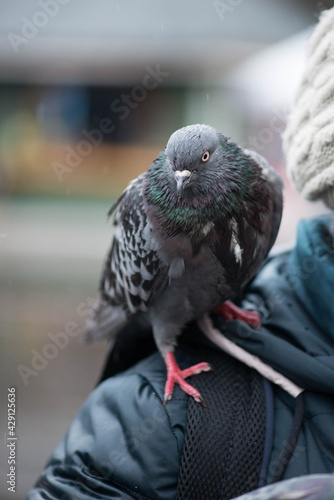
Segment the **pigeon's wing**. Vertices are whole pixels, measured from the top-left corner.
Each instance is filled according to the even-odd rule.
[[[252,197],[248,196],[239,201],[232,210],[229,218],[222,218],[215,222],[217,233],[221,236],[216,241],[214,252],[225,272],[226,280],[234,292],[239,295],[244,285],[253,277],[273,245],[277,235],[282,215],[282,190],[283,184],[279,175],[267,162],[262,156],[255,152],[243,149],[244,153],[250,158],[257,173],[252,180]]]
[[[86,327],[85,340],[91,340],[108,337],[113,338],[132,316],[139,312],[147,311],[152,300],[166,285],[168,268],[161,261],[156,251],[157,245],[153,235],[151,225],[147,217],[144,205],[142,192],[145,173],[133,181],[122,194],[110,210],[108,215],[113,216],[114,226],[114,233],[111,248],[104,265],[100,283],[100,295],[94,308],[92,316]]]
[[[114,219],[115,231],[111,250],[107,259],[100,285],[101,291],[111,304],[122,305],[129,315],[142,311],[146,311],[154,295],[159,292],[166,282],[167,270],[156,253],[157,244],[152,233],[152,228],[145,211],[142,193],[144,174],[132,182],[109,213],[110,216],[116,209]]]
[[[275,242],[281,221],[283,206],[283,198],[282,193],[284,185],[282,179],[276,170],[257,152],[250,150],[244,149],[244,152],[254,160],[261,168],[263,178],[268,181],[271,187],[272,218],[270,235],[268,241],[268,247],[267,251],[269,251]]]

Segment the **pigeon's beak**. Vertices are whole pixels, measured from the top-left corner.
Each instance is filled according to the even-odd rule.
[[[175,177],[177,186],[176,187],[177,192],[177,196],[180,197],[184,187],[187,180],[189,180],[191,173],[189,170],[185,170],[181,171],[178,170],[174,172]]]

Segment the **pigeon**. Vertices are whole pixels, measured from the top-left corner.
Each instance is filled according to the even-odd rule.
[[[228,319],[241,319],[255,325],[259,319],[258,313],[240,311],[229,299],[240,296],[245,285],[253,278],[275,241],[280,224],[282,212],[282,179],[259,153],[240,147],[222,133],[208,125],[197,124],[181,128],[172,134],[165,149],[154,161],[147,171],[131,182],[111,208],[108,215],[113,217],[114,229],[112,243],[103,268],[98,297],[84,334],[86,342],[106,338],[114,342],[117,336],[130,321],[137,318],[152,328],[154,340],[166,364],[167,374],[164,396],[164,404],[171,399],[175,383],[197,401],[205,405],[202,395],[185,380],[189,376],[212,369],[206,362],[181,370],[174,357],[178,337],[186,325],[213,310],[220,312]]]
[[[333,500],[334,496],[334,474],[314,474],[307,476],[305,475],[282,481],[264,487],[235,498],[234,500]]]

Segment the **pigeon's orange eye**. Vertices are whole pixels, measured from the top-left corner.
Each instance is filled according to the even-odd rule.
[[[209,151],[206,151],[203,155],[201,159],[202,162],[207,162],[210,156],[210,155]]]

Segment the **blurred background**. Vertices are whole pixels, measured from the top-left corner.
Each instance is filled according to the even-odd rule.
[[[82,346],[80,335],[96,292],[102,262],[111,238],[112,228],[105,217],[110,205],[130,180],[146,169],[164,146],[173,131],[185,125],[201,122],[214,126],[244,146],[258,151],[274,165],[285,179],[285,214],[278,240],[279,245],[292,244],[297,220],[325,211],[321,205],[305,203],[291,187],[286,177],[280,137],[303,67],[306,41],[321,11],[333,6],[333,2],[304,0],[171,0],[167,2],[160,0],[0,0],[0,352],[1,396],[0,499],[13,497],[7,490],[7,388],[15,386],[17,397],[17,490],[15,498],[23,499],[83,402],[96,383],[106,355],[106,344]]]

